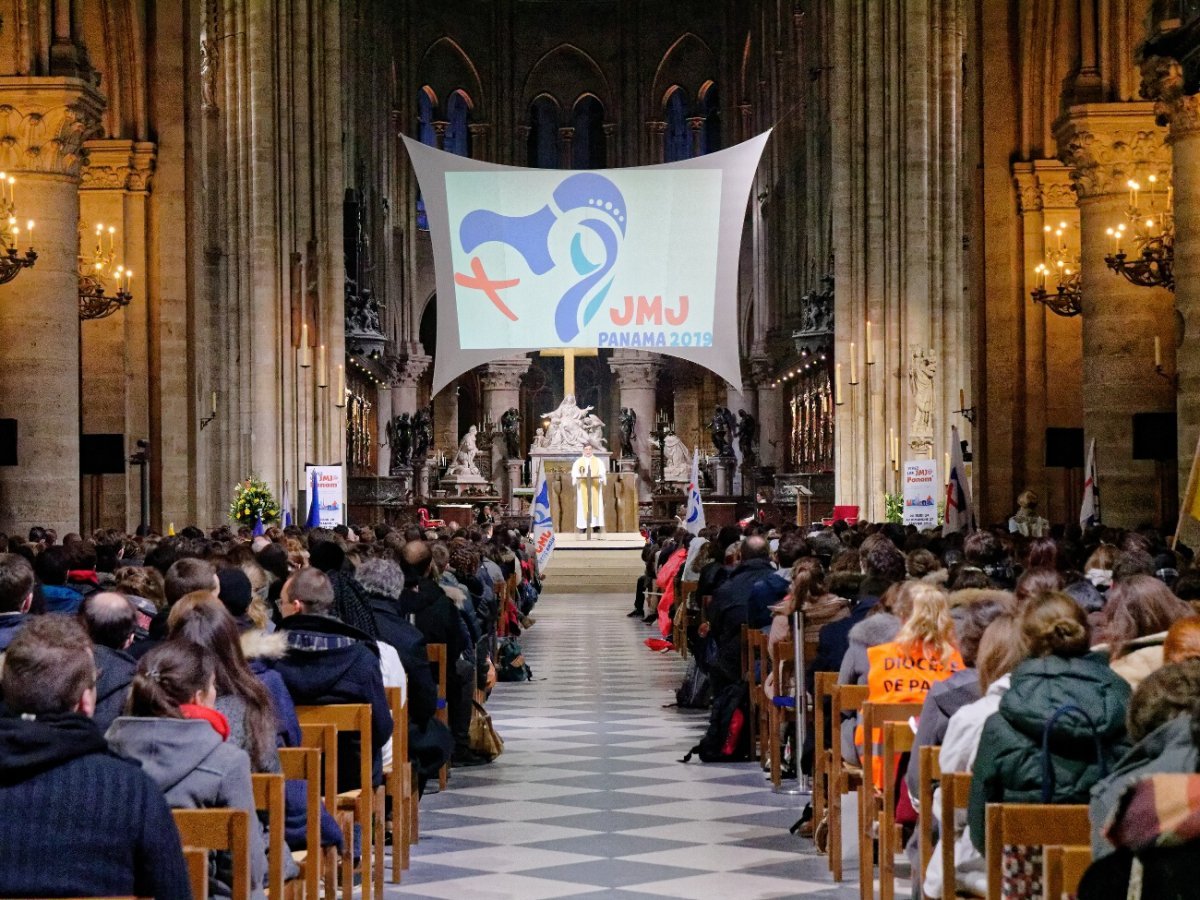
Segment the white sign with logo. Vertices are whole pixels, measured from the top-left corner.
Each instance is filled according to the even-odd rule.
[[[308,492],[307,502],[311,505],[315,485],[319,513],[320,527],[332,528],[338,525],[346,524],[346,485],[343,466],[339,465],[314,466],[310,465],[305,467],[305,481]]]
[[[935,528],[938,523],[938,499],[944,493],[942,484],[938,478],[936,463],[932,460],[916,460],[904,462],[903,503],[903,524],[916,526],[919,530]]]

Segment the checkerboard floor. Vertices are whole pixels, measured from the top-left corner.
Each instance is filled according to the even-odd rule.
[[[814,853],[811,842],[788,835],[804,801],[773,793],[756,763],[725,765],[677,762],[705,730],[706,714],[669,708],[685,667],[676,654],[653,654],[641,643],[652,629],[624,616],[632,604],[626,595],[544,595],[534,612],[538,623],[520,638],[535,681],[498,685],[487,706],[507,748],[490,766],[454,770],[446,793],[425,796],[421,804],[421,838],[400,886],[387,885],[386,896],[531,900],[564,897],[776,898],[793,897],[845,900],[859,895],[856,883],[832,885],[824,858]]]

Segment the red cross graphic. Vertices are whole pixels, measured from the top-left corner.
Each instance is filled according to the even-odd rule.
[[[461,273],[455,273],[455,281],[458,285],[469,288],[475,288],[481,290],[496,307],[501,312],[512,321],[517,321],[518,317],[503,301],[499,295],[500,290],[516,286],[520,283],[519,279],[501,280],[489,279],[478,256],[471,258],[471,270],[474,277]]]

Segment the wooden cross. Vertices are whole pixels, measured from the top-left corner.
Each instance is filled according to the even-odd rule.
[[[564,362],[564,395],[576,395],[574,362],[577,357],[598,357],[598,348],[587,349],[562,348],[538,351],[541,357],[562,357]]]

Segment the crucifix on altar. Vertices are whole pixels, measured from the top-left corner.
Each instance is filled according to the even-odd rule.
[[[598,348],[581,349],[569,348],[539,350],[539,355],[543,357],[562,357],[564,365],[564,396],[576,396],[575,373],[575,358],[594,357],[598,356]]]

